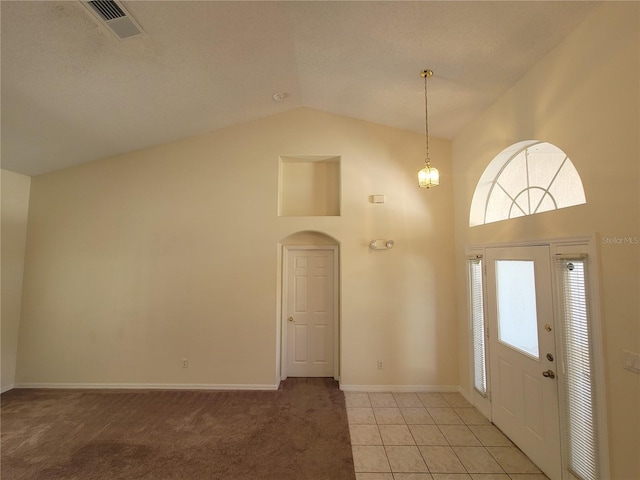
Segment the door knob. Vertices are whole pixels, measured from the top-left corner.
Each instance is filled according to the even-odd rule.
[[[288,319],[289,322],[294,322],[294,318],[291,316],[289,316]]]
[[[551,378],[555,378],[555,374],[552,370],[549,370],[542,372],[542,374],[544,377]]]

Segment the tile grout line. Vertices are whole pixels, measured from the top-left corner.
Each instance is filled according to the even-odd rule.
[[[431,472],[413,432],[409,426],[415,424],[409,424],[402,411],[401,408],[424,408],[427,413],[429,408],[450,408],[462,423],[450,424],[439,424],[432,418],[434,424],[424,424],[435,426],[442,436],[447,444],[446,446],[450,449],[468,476],[472,475],[462,461],[458,454],[453,448],[449,440],[445,435],[441,427],[447,425],[451,425],[465,427],[479,444],[471,447],[478,447],[488,454],[491,459],[497,464],[502,473],[494,472],[497,474],[504,475],[508,478],[512,478],[510,473],[507,473],[496,457],[491,453],[478,435],[474,432],[469,427],[477,424],[468,424],[454,409],[468,408],[473,409],[473,406],[469,407],[463,406],[455,406],[446,399],[446,397],[440,397],[449,407],[427,407],[420,397],[416,396],[422,405],[422,407],[407,406],[401,407],[395,395],[390,394],[395,406],[383,402],[382,406],[374,406],[371,400],[371,394],[364,391],[369,407],[349,407],[352,408],[370,408],[373,414],[374,424],[382,445],[387,465],[389,469],[388,473],[395,479],[396,474],[413,473],[438,474],[443,472]],[[425,472],[396,472],[392,471],[391,464],[389,460],[387,448],[391,446],[414,446],[418,451],[421,459],[427,471]],[[393,425],[404,426],[408,431],[415,445],[387,445],[380,430],[381,426]],[[403,420],[403,424],[392,423],[390,424],[382,424],[378,423],[378,418],[375,414],[375,408],[393,408],[398,409]],[[375,472],[356,472],[359,473],[377,473]],[[377,395],[387,395],[383,393]],[[464,445],[459,446],[464,448]]]

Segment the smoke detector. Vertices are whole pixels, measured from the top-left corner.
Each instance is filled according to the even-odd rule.
[[[143,30],[126,10],[121,3],[114,0],[93,0],[95,1],[81,2],[93,15],[101,24],[105,26],[119,39],[127,39],[142,34]]]

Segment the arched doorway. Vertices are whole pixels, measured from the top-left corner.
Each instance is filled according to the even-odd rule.
[[[310,231],[301,231],[288,236],[280,242],[282,252],[280,266],[281,277],[279,329],[280,333],[280,369],[279,373],[281,380],[291,377],[332,377],[339,380],[339,340],[340,336],[339,305],[339,242],[333,238],[320,232]]]

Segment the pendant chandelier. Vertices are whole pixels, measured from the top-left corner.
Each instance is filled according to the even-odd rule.
[[[433,75],[433,71],[426,69],[420,73],[421,77],[424,78],[425,104],[425,127],[426,149],[425,167],[418,172],[418,183],[421,188],[428,188],[439,185],[439,173],[437,169],[430,164],[429,149],[428,111],[427,79]]]

